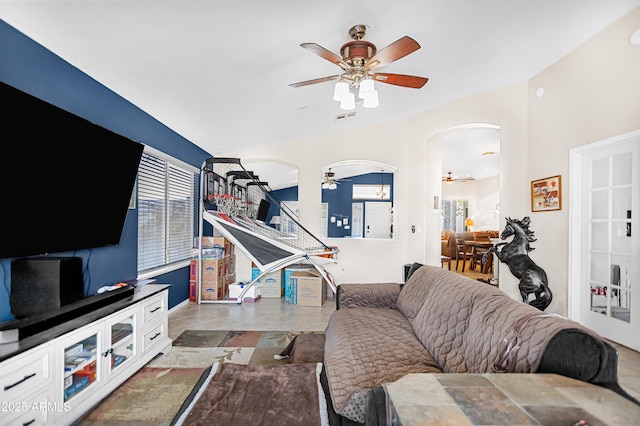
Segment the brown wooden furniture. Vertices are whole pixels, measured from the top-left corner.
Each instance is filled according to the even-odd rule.
[[[452,261],[451,257],[442,255],[441,258],[441,267],[444,267],[444,263],[447,263],[448,265],[448,269],[451,270],[451,261]]]
[[[480,270],[484,275],[492,271],[492,258],[493,254],[489,254],[487,261],[483,266],[482,262],[482,258],[489,248],[490,248],[494,245],[489,241],[469,241],[465,244],[471,248],[471,258],[470,269],[475,270],[476,265],[478,265]]]
[[[465,272],[465,266],[467,261],[472,259],[472,251],[471,247],[467,246],[467,242],[473,241],[473,232],[464,232],[455,234],[457,251],[456,252],[456,271],[457,271],[461,261],[462,263],[462,268],[461,272]]]

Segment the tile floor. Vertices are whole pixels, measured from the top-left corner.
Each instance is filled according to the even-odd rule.
[[[260,330],[267,331],[274,330],[323,331],[326,327],[329,317],[335,308],[335,300],[327,300],[323,307],[305,307],[289,304],[283,299],[263,298],[254,303],[232,304],[207,303],[199,305],[193,302],[183,304],[173,309],[169,316],[169,337],[175,339],[185,330]],[[619,352],[619,381],[624,389],[636,398],[640,400],[640,353],[612,342]]]

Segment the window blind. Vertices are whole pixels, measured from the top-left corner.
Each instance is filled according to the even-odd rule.
[[[138,273],[146,272],[153,269],[162,267],[191,258],[194,232],[195,192],[195,174],[190,171],[175,164],[168,160],[144,153],[141,160],[138,176]]]

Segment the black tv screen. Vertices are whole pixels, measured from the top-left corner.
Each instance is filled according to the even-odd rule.
[[[270,202],[264,199],[263,198],[260,202],[256,217],[257,220],[264,222],[266,221],[270,207]]]
[[[0,98],[4,106],[2,116],[3,152],[0,156],[0,197],[3,206],[0,224],[0,258],[11,258],[101,247],[119,244],[136,179],[139,164],[144,146],[138,143],[8,85],[0,82]]]

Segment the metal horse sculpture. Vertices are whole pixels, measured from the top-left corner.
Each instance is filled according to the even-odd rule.
[[[511,242],[499,242],[489,249],[487,253],[483,255],[483,263],[490,252],[494,252],[500,261],[508,265],[509,269],[514,276],[520,280],[518,287],[523,301],[543,311],[548,307],[552,300],[552,294],[548,286],[548,281],[545,271],[541,268],[529,257],[528,252],[534,250],[529,243],[536,241],[533,235],[533,231],[529,230],[530,218],[525,216],[522,220],[506,218],[506,225],[500,236],[501,241],[511,236],[515,236]],[[529,300],[531,294],[535,295],[535,299]]]

